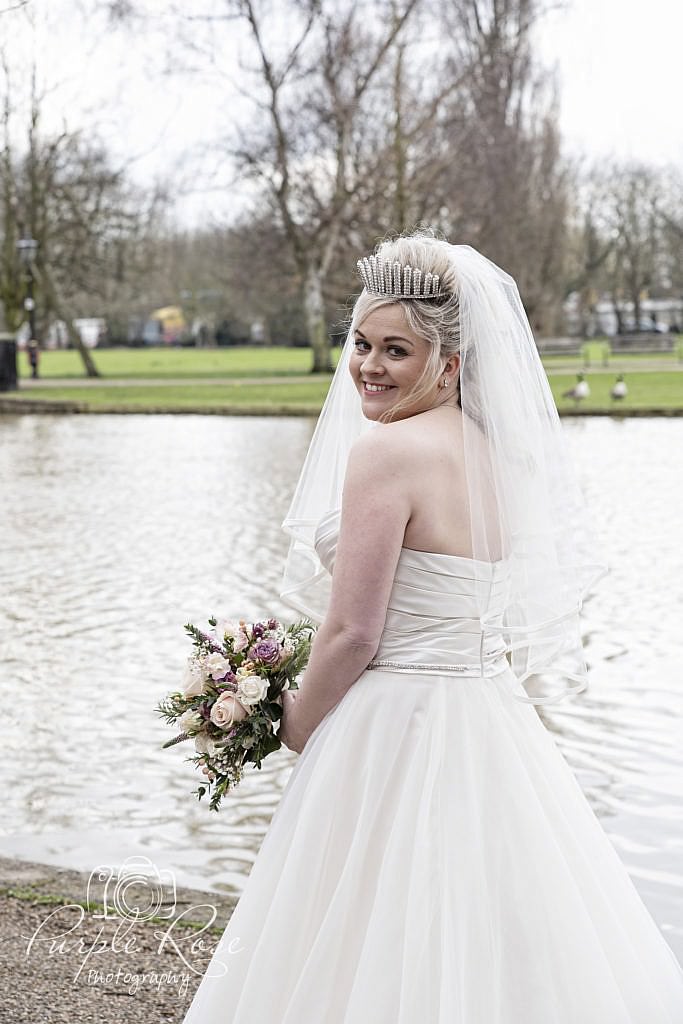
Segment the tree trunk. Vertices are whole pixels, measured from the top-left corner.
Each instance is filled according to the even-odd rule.
[[[635,330],[638,331],[640,325],[641,315],[640,290],[637,282],[632,284],[631,290],[634,316],[634,322]]]
[[[406,175],[406,155],[405,148],[406,144],[403,131],[403,121],[402,98],[404,93],[403,80],[403,70],[404,44],[398,44],[394,76],[394,137],[393,137],[396,184],[395,207],[394,211],[396,228],[399,232],[403,232],[407,226]]]
[[[75,329],[68,315],[60,308],[52,282],[45,268],[41,268],[41,276],[46,303],[58,318],[64,322],[71,345],[78,351],[83,362],[87,377],[101,377],[100,373],[90,352],[84,344],[79,332]]]
[[[612,294],[612,300],[613,308],[617,324],[616,331],[617,335],[623,335],[623,313],[619,299],[615,294]]]
[[[330,373],[334,371],[331,356],[331,347],[326,325],[322,287],[322,275],[320,269],[316,266],[309,266],[305,275],[304,292],[304,303],[309,344],[313,352],[313,364],[311,368],[311,373]]]
[[[73,326],[71,322],[68,318],[63,318],[63,322],[65,323],[70,343],[79,353],[83,362],[86,373],[88,377],[101,377],[100,373],[89,350],[83,342],[79,332]]]

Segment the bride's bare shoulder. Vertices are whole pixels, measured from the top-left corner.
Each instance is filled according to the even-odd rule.
[[[371,453],[397,453],[408,459],[412,456],[422,459],[429,451],[437,453],[445,447],[452,449],[457,441],[462,438],[462,416],[454,410],[432,414],[433,410],[428,410],[423,414],[418,414],[393,422],[378,425],[358,438],[353,447]]]
[[[454,435],[452,422],[446,423],[446,415],[438,422],[439,417],[421,416],[417,415],[393,422],[377,425],[356,439],[351,449],[350,460],[357,468],[366,463],[369,470],[376,473],[379,468],[408,478],[413,484],[424,476],[428,476],[445,460],[458,462],[458,439],[461,431],[456,427]]]
[[[374,461],[377,466],[377,460],[381,460],[382,465],[396,461],[404,465],[409,460],[415,446],[411,441],[411,435],[403,426],[403,420],[395,423],[379,424],[367,431],[355,440],[352,446],[350,456],[355,462],[367,460]],[[414,443],[414,433],[412,439]]]

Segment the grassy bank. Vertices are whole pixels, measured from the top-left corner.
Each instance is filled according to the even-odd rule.
[[[312,354],[306,349],[238,348],[214,350],[177,349],[103,350],[95,354],[102,378],[84,379],[75,351],[44,352],[39,382],[23,378],[17,391],[2,394],[2,408],[47,409],[88,412],[187,412],[237,414],[287,414],[318,415],[330,383],[330,374],[308,374]],[[577,407],[573,401],[561,395],[575,383],[573,374],[582,368],[581,357],[550,357],[544,361],[553,394],[560,413],[627,414],[683,414],[683,365],[673,355],[619,356],[618,366],[591,366],[584,371],[592,394]],[[623,372],[630,392],[625,400],[614,402],[609,393],[617,372]],[[334,350],[335,363],[340,351]]]
[[[52,402],[56,400],[78,402],[94,408],[107,405],[136,408],[180,407],[247,406],[258,404],[267,409],[284,406],[300,408],[319,408],[327,391],[330,379],[328,374],[323,379],[289,383],[286,379],[273,383],[242,383],[229,381],[218,384],[212,382],[198,383],[147,384],[143,382],[111,385],[97,383],[87,388],[64,385],[42,389],[26,387],[10,393],[10,397],[24,397],[36,401],[46,400]]]
[[[31,406],[53,408],[60,403],[73,403],[76,411],[157,412],[162,411],[316,415],[320,410],[329,386],[329,375],[304,381],[242,382],[227,380],[219,384],[212,382],[163,383],[127,382],[108,385],[99,381],[86,388],[65,383],[43,388],[25,386],[1,396],[4,409],[30,401]],[[621,415],[649,410],[683,414],[683,372],[633,372],[626,375],[629,393],[626,399],[616,403],[608,395],[614,380],[614,372],[594,371],[586,374],[592,393],[578,408],[578,412],[603,414],[612,411]],[[570,376],[550,372],[549,377],[551,389],[560,413],[572,413],[577,410],[573,400],[560,397],[573,383]]]

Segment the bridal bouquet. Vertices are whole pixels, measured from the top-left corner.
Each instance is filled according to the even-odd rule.
[[[188,659],[182,691],[170,693],[155,709],[170,724],[177,723],[182,731],[162,746],[167,747],[188,739],[194,739],[195,754],[190,760],[207,774],[207,781],[195,791],[199,800],[213,786],[209,807],[216,811],[224,794],[242,778],[244,765],[251,762],[260,769],[263,757],[282,746],[273,726],[282,716],[281,695],[285,689],[298,689],[297,677],[307,665],[315,627],[305,619],[287,627],[274,618],[256,622],[222,620],[208,619],[211,629],[204,631],[189,623],[184,626],[196,649]]]

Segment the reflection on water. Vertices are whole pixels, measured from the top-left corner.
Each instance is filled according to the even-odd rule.
[[[0,520],[3,524],[0,569],[0,634],[2,642],[0,741],[3,745],[3,853],[86,869],[142,852],[176,873],[177,882],[239,893],[296,757],[284,750],[266,760],[261,771],[248,772],[238,792],[214,815],[188,795],[197,783],[182,745],[162,752],[168,729],[150,709],[179,680],[179,668],[191,648],[181,626],[212,614],[294,617],[276,596],[288,540],[279,529],[315,422],[311,419],[238,417],[54,416],[0,417]],[[683,960],[683,692],[678,642],[683,591],[680,526],[683,480],[674,454],[683,448],[683,419],[582,419],[564,422],[612,572],[584,604],[585,649],[593,672],[589,692],[542,713],[669,943]]]

